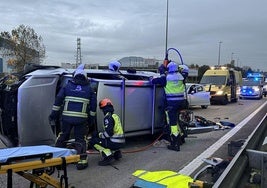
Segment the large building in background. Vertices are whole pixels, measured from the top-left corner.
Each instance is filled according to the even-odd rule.
[[[77,68],[77,64],[75,63],[61,63],[61,67],[68,69],[76,69]],[[85,65],[85,69],[98,69],[99,68],[99,64],[88,64],[84,63]]]
[[[12,70],[11,67],[10,67],[7,65],[7,61],[8,59],[4,57],[0,54],[0,73],[11,73]]]
[[[159,65],[159,62],[161,62],[161,60],[145,58],[141,57],[132,56],[128,57],[124,57],[118,60],[121,64],[121,69],[133,68],[138,69],[157,69]],[[103,65],[88,63],[84,63],[86,69],[106,69],[108,66],[109,62],[107,62],[107,63]],[[61,63],[61,66],[64,68],[68,68],[73,69],[77,68],[77,64],[75,63]]]
[[[9,73],[11,70],[8,68],[7,63],[7,58],[3,57],[2,52],[1,54],[1,50],[4,46],[4,44],[6,40],[0,37],[0,73]]]
[[[9,50],[10,48],[10,46],[14,45],[13,42],[8,40],[1,37],[0,38],[0,62],[3,62],[1,63],[0,64],[0,73],[3,74],[8,74],[14,72],[14,67],[8,65],[8,61],[13,58],[11,57],[7,57],[3,56],[3,53],[2,53],[5,49]],[[25,47],[26,48],[22,49],[25,54],[25,49],[28,57],[29,54],[30,56],[31,54],[32,58],[29,62],[28,60],[27,63],[34,64],[40,64],[40,61],[39,52],[33,49]]]
[[[128,57],[124,57],[119,60],[120,63],[121,61],[122,67],[126,67],[141,68],[155,68],[155,67],[157,68],[162,60],[158,60],[153,58],[146,58],[134,56],[130,56]]]

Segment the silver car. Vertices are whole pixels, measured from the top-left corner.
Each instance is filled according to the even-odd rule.
[[[163,89],[150,83],[150,78],[159,76],[159,74],[153,72],[137,71],[130,71],[112,72],[108,70],[88,69],[86,72],[97,94],[98,101],[106,97],[111,98],[116,112],[121,118],[124,129],[127,136],[149,134],[154,134],[162,129],[163,126],[164,110],[162,98],[163,94]],[[12,140],[17,136],[17,141],[15,145],[25,146],[32,145],[54,145],[56,137],[49,124],[48,117],[51,111],[56,95],[60,88],[64,86],[72,77],[74,70],[68,70],[61,68],[44,68],[31,72],[23,77],[22,82],[17,86],[16,91],[17,96],[13,98],[17,101],[14,111],[17,111],[16,116],[14,115],[14,129],[10,129],[9,121],[0,124],[1,130],[1,136],[5,135]],[[97,107],[97,129],[102,130],[103,113]],[[1,100],[10,100],[8,92]],[[10,131],[13,133],[17,131],[17,135],[9,135]],[[5,112],[9,109],[3,109]]]
[[[210,92],[206,91],[203,85],[194,83],[186,83],[187,99],[189,106],[189,107],[196,106],[201,106],[202,109],[207,109],[210,104]]]

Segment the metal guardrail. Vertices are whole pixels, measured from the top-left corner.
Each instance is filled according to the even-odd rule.
[[[213,187],[216,188],[226,188],[224,187],[230,188],[234,188],[238,187],[239,184],[240,186],[240,182],[245,170],[246,170],[249,165],[249,160],[247,152],[247,149],[256,149],[259,145],[262,138],[267,132],[267,114],[266,114],[257,126],[253,132],[252,132],[243,146],[238,152],[227,167],[219,178],[215,183]]]

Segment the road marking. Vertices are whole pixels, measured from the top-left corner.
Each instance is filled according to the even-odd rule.
[[[208,158],[212,156],[220,147],[234,135],[243,127],[247,124],[248,121],[252,119],[254,115],[258,113],[267,103],[267,100],[265,103],[261,105],[258,109],[251,114],[241,122],[237,125],[230,131],[226,134],[220,139],[203,152],[197,157],[182,169],[177,173],[188,175],[188,176],[192,175],[194,171],[195,171],[204,163],[203,160],[204,158]]]

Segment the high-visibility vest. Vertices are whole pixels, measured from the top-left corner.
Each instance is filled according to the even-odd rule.
[[[185,87],[183,83],[183,76],[179,73],[169,73],[166,78],[167,82],[166,86],[164,88],[166,95],[166,99],[169,100],[183,100],[184,98]]]
[[[193,182],[193,178],[189,176],[177,173],[178,172],[168,171],[152,171],[154,172],[143,170],[138,170],[133,173],[133,177],[134,176],[138,177],[138,179],[134,184],[135,187],[146,188],[186,188],[190,187],[188,185]]]
[[[111,136],[105,131],[103,133],[106,138],[110,138],[111,141],[117,143],[125,143],[125,138],[123,128],[121,124],[121,122],[119,116],[116,114],[111,114],[109,111],[105,116],[105,117],[110,116],[112,116],[113,120],[114,120],[113,135]],[[103,127],[104,129],[105,130],[105,126]]]

